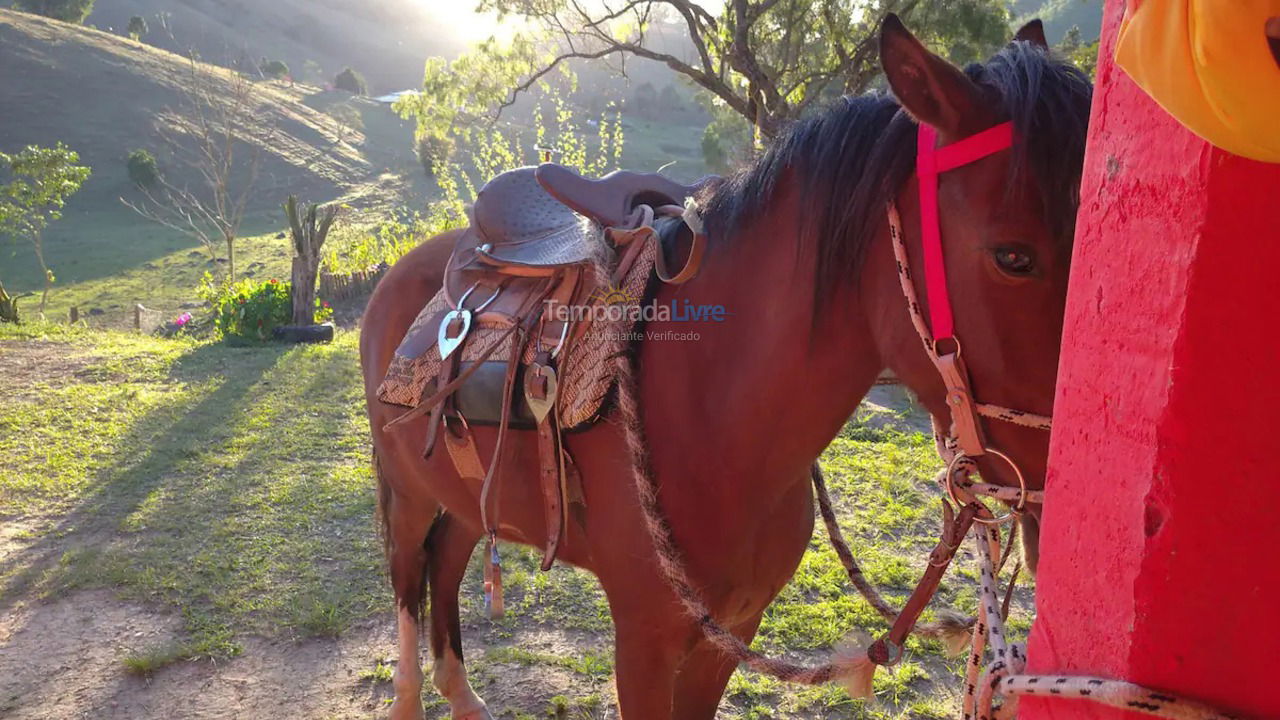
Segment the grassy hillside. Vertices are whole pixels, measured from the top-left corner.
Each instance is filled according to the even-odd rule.
[[[188,717],[195,687],[201,717],[268,717],[284,697],[291,717],[368,717],[389,695],[394,619],[375,529],[368,438],[353,332],[341,332],[332,345],[244,347],[34,324],[0,327],[0,481],[0,717]],[[478,552],[462,589],[463,631],[471,680],[500,718],[612,718],[612,629],[602,592],[590,574],[562,566],[540,574],[535,550],[504,548],[508,615],[496,623],[484,617]],[[903,603],[936,539],[939,490],[931,479],[938,468],[925,414],[897,388],[876,388],[821,458],[846,532],[866,574],[896,603]],[[730,684],[719,718],[914,720],[955,717],[962,660],[945,658],[936,642],[911,639],[903,663],[876,674],[877,702],[853,701],[837,687],[804,688],[741,671]],[[756,648],[814,661],[852,632],[874,637],[885,629],[882,621],[849,586],[839,562],[819,529],[795,576],[765,616]],[[938,604],[973,611],[977,576],[967,542],[941,589]],[[1020,589],[1011,628],[1025,634],[1030,595]],[[71,621],[58,613],[79,606],[111,623]],[[428,718],[447,718],[447,709],[427,684]]]
[[[142,218],[120,202],[121,197],[136,201],[144,199],[127,177],[125,157],[137,147],[154,151],[168,177],[183,179],[183,167],[165,154],[162,130],[184,121],[182,88],[193,76],[226,78],[225,69],[192,63],[186,58],[115,34],[0,9],[0,149],[11,152],[27,144],[67,143],[94,174],[68,205],[64,217],[46,232],[46,255],[57,278],[46,316],[64,319],[70,306],[101,313],[88,317],[96,326],[129,324],[135,302],[150,307],[171,318],[195,299],[194,287],[203,272],[215,267],[194,240]],[[237,250],[240,268],[251,276],[278,276],[288,271],[288,245],[278,234],[283,225],[280,204],[289,192],[314,201],[342,200],[363,209],[422,208],[439,190],[422,172],[412,149],[413,127],[382,104],[309,85],[258,80],[253,84],[266,120],[277,129],[273,138],[256,142],[265,160]],[[638,170],[656,170],[667,165],[671,176],[689,181],[705,173],[699,142],[703,130],[696,112],[664,117],[623,117],[627,136],[621,165]],[[0,238],[0,282],[15,290],[38,290],[42,278],[32,250],[25,242]],[[502,125],[520,134],[521,162],[534,162],[531,109],[541,101],[529,96],[522,112],[507,112]],[[598,117],[607,101],[595,107],[574,107],[575,120],[563,128],[594,144],[598,131],[586,121]],[[331,115],[340,104],[358,111],[362,130],[344,130]],[[397,28],[390,22],[386,37],[394,39]],[[421,73],[421,61],[414,61],[414,77]],[[458,148],[464,159],[470,148]]]
[[[93,169],[93,176],[69,202],[63,220],[48,228],[45,248],[58,280],[52,301],[59,317],[72,302],[123,307],[156,299],[146,288],[167,285],[176,280],[163,271],[175,256],[192,266],[178,277],[188,291],[207,266],[207,258],[187,256],[198,248],[190,239],[140,217],[120,202],[121,197],[140,202],[144,198],[128,179],[125,158],[133,149],[146,148],[155,153],[164,172],[178,184],[196,180],[193,173],[169,154],[161,131],[189,121],[181,88],[189,85],[193,74],[210,82],[215,93],[227,91],[227,71],[114,35],[9,10],[0,10],[0,66],[5,72],[0,87],[0,148],[11,152],[29,144],[51,145],[63,141]],[[281,223],[280,204],[288,193],[323,202],[339,198],[383,201],[409,178],[411,192],[420,196],[424,182],[411,150],[412,127],[376,103],[308,86],[261,81],[252,88],[261,109],[256,118],[273,130],[269,137],[253,138],[262,163],[244,234],[273,234]],[[0,281],[15,289],[35,289],[41,277],[27,243],[0,239]],[[326,111],[341,103],[352,105],[363,117],[364,131],[343,129]],[[127,280],[131,274],[144,277],[127,296],[95,301],[95,297]],[[69,295],[58,292],[88,282],[93,290]],[[251,240],[244,266],[262,257]],[[277,243],[269,254],[288,257],[283,243]]]
[[[193,49],[208,61],[224,65],[244,61],[255,66],[263,57],[285,61],[298,78],[317,85],[329,80],[345,66],[352,66],[366,76],[376,93],[415,87],[421,79],[423,63],[431,55],[451,56],[462,49],[460,44],[439,30],[439,21],[431,11],[432,2],[417,0],[274,0],[265,3],[254,0],[111,0],[98,2],[87,23],[122,34],[131,16],[144,16],[151,30],[145,38],[146,42],[183,54]],[[306,70],[308,61],[321,67],[319,76]]]

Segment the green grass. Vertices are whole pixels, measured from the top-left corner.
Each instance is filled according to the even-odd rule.
[[[170,609],[183,620],[179,641],[135,652],[124,659],[126,671],[146,676],[175,661],[234,658],[249,636],[290,639],[344,636],[372,619],[389,625],[391,604],[373,521],[374,497],[354,332],[341,332],[331,346],[232,346],[202,341],[33,324],[0,326],[0,350],[59,369],[32,377],[0,376],[0,524],[19,523],[18,547],[0,562],[0,610],[83,588],[108,588],[121,598]],[[549,673],[545,688],[511,711],[522,717],[598,717],[611,700],[612,632],[606,601],[590,574],[564,567],[538,573],[538,552],[508,545],[503,549],[508,615],[497,623],[486,620],[481,594],[480,552],[473,557],[461,596],[464,635],[484,648],[467,659],[473,685],[483,697],[506,688],[512,672]],[[824,455],[823,465],[847,536],[866,573],[896,605],[908,595],[936,538],[939,496],[931,481],[939,465],[921,419],[900,397],[889,408],[865,403]],[[877,702],[852,701],[839,687],[794,687],[748,672],[736,673],[726,693],[727,718],[932,718],[952,714],[962,662],[944,657],[938,643],[912,639],[900,666],[876,673]],[[851,588],[820,528],[794,578],[765,616],[755,648],[815,662],[850,637],[872,638],[885,630],[883,622]],[[965,549],[935,602],[971,612],[976,600]],[[359,681],[384,684],[392,671],[390,664],[373,657]],[[1026,619],[1015,619],[1010,629],[1025,634]]]

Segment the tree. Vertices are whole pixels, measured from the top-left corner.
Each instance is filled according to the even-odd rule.
[[[724,174],[728,172],[741,161],[749,157],[752,150],[752,139],[751,126],[739,115],[721,108],[712,108],[712,119],[704,129],[701,145],[705,164],[711,172]]]
[[[557,70],[566,72],[566,61],[602,59],[621,64],[634,57],[658,62],[691,81],[770,137],[822,99],[841,94],[858,94],[874,86],[879,76],[876,29],[887,13],[896,12],[920,37],[957,63],[975,61],[1007,40],[1009,16],[1004,0],[729,0],[715,4],[715,14],[695,0],[482,0],[479,10],[522,17],[529,28],[504,45],[491,39],[450,63],[435,57],[426,62],[422,92],[404,97],[396,107],[403,115],[416,118],[421,132],[496,113]],[[672,50],[666,38],[683,35],[688,38],[688,52]]]
[[[129,21],[127,28],[128,35],[135,41],[139,41],[142,36],[146,34],[149,30],[148,24],[144,18],[140,16],[132,16]]]
[[[228,283],[236,276],[235,245],[249,199],[253,196],[261,164],[262,148],[270,144],[275,132],[252,84],[246,76],[227,69],[200,65],[194,59],[189,62],[189,75],[181,85],[179,109],[170,109],[160,133],[176,164],[196,180],[188,184],[171,171],[158,177],[155,189],[142,187],[145,201],[137,204],[121,198],[123,203],[147,218],[199,241],[216,261],[219,245],[226,249]]]
[[[1099,40],[1096,39],[1090,43],[1084,42],[1081,30],[1078,25],[1072,27],[1065,33],[1062,41],[1056,46],[1055,50],[1083,70],[1091,78],[1095,77],[1097,59],[1099,48]]]
[[[415,147],[418,158],[427,176],[434,177],[439,169],[447,164],[452,158],[456,145],[452,137],[429,134],[421,134],[416,138]]]
[[[154,188],[158,182],[160,175],[158,166],[155,157],[145,149],[137,149],[130,153],[127,159],[127,169],[130,180],[140,187],[147,188]]]
[[[335,144],[340,144],[350,137],[354,132],[363,132],[364,128],[363,118],[359,110],[349,102],[344,102],[335,105],[328,109],[327,114],[334,120],[336,132]]]
[[[306,204],[300,208],[296,196],[290,195],[283,206],[289,224],[291,240],[294,248],[291,271],[292,325],[310,325],[314,323],[316,306],[316,287],[319,265],[321,258],[320,251],[339,212],[339,205],[320,206],[313,204]]]
[[[283,62],[279,60],[268,60],[264,59],[260,64],[259,69],[265,77],[278,80],[289,76],[290,72],[289,67]]]
[[[17,301],[32,294],[33,293],[25,293],[17,295],[11,295],[6,292],[1,282],[0,285],[0,322],[20,323],[20,319]]]
[[[343,90],[362,96],[367,94],[367,83],[362,75],[350,67],[347,67],[334,78],[334,87]]]
[[[95,0],[16,0],[13,4],[17,9],[76,24],[82,23],[92,11]]]
[[[6,181],[0,185],[0,234],[28,240],[32,245],[43,274],[44,285],[39,308],[40,313],[44,313],[50,288],[56,278],[44,259],[43,233],[48,224],[59,219],[67,198],[76,193],[91,173],[90,167],[78,165],[79,155],[60,143],[54,148],[30,146],[13,155],[0,152],[0,170],[4,173]],[[12,310],[16,320],[16,304]]]
[[[641,117],[652,119],[660,114],[658,110],[658,94],[652,83],[646,81],[637,86],[633,94],[633,100],[629,111]]]

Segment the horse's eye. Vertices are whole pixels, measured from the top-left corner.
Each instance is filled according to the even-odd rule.
[[[992,250],[996,264],[1003,272],[1016,276],[1027,276],[1035,271],[1035,261],[1031,254],[1015,248],[996,248]]]

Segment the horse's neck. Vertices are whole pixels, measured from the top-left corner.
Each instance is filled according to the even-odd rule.
[[[793,202],[782,192],[768,211],[731,238],[717,238],[696,280],[684,286],[662,288],[657,302],[679,308],[723,305],[725,318],[649,323],[640,358],[640,388],[655,466],[658,471],[730,475],[745,480],[750,476],[773,475],[782,480],[804,469],[836,434],[881,369],[856,294],[848,292],[829,303],[815,327],[813,311],[814,256],[812,248],[799,248]],[[686,337],[662,336],[662,332],[686,333]]]

